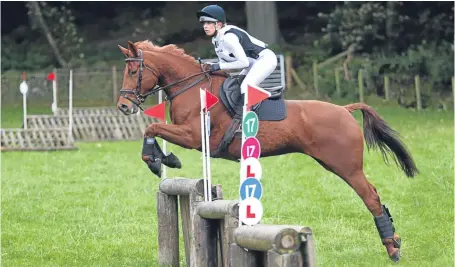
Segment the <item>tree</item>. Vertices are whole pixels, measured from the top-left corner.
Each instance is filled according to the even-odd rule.
[[[246,1],[247,29],[249,33],[268,44],[277,44],[280,42],[280,38],[279,25],[277,16],[276,3],[272,1]]]
[[[72,14],[71,10],[67,7],[67,3],[60,4],[59,7],[51,7],[45,2],[33,2],[31,1],[26,3],[28,10],[28,14],[30,18],[32,29],[39,28],[48,42],[59,65],[63,67],[68,65],[68,61],[70,61],[75,54],[83,58],[83,54],[79,51],[83,42],[83,38],[79,37],[75,23],[75,18]],[[50,28],[49,25],[53,25]]]

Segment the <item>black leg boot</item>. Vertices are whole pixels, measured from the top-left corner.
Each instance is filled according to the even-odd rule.
[[[161,178],[162,170],[161,166],[162,160],[164,157],[164,155],[159,146],[156,142],[156,139],[153,137],[145,137],[144,139],[142,151],[142,159],[147,165],[150,170],[156,175],[160,178]]]

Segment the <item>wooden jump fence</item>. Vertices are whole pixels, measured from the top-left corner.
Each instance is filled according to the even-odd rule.
[[[151,124],[157,120],[143,114],[125,116],[115,107],[105,107],[103,108],[73,108],[73,123],[72,132],[73,136],[76,141],[107,141],[130,140],[137,140],[143,138],[144,130]],[[44,129],[59,127],[64,127],[68,128],[69,118],[67,109],[58,109],[56,115],[31,115],[27,116],[27,124],[29,128]]]
[[[11,129],[0,129],[1,135],[1,151],[42,151],[65,150],[70,150],[77,149],[74,145],[74,140],[69,137],[68,128],[58,128],[36,129],[31,129],[13,128]]]
[[[159,247],[158,256],[159,266],[179,266],[179,236],[178,209],[179,203],[185,254],[186,266],[191,267],[291,267],[297,266],[308,267],[315,267],[314,242],[311,228],[293,225],[276,225],[258,224],[253,226],[239,225],[239,200],[224,200],[222,196],[222,190],[220,185],[214,185],[212,189],[214,200],[206,203],[203,196],[204,188],[203,179],[174,178],[172,179],[162,179],[157,194],[158,238]]]

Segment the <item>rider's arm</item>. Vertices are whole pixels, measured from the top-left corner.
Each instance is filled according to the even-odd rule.
[[[235,34],[231,33],[227,33],[224,37],[224,43],[230,50],[237,60],[232,62],[224,62],[220,61],[219,63],[220,69],[240,69],[245,68],[249,66],[249,61],[242,46],[241,45],[238,38]]]

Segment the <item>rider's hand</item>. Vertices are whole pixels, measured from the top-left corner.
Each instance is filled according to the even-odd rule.
[[[205,63],[203,66],[203,70],[205,71],[214,72],[220,70],[220,67],[218,63]]]

